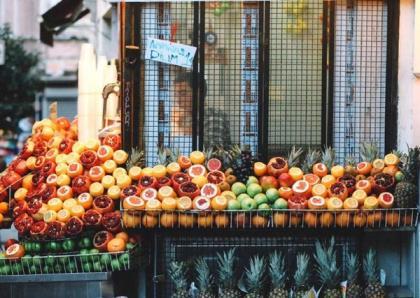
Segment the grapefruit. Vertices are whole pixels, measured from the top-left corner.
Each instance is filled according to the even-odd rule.
[[[213,210],[225,210],[227,207],[228,202],[226,198],[227,197],[221,196],[215,196],[211,201],[211,206]]]
[[[205,160],[205,156],[203,152],[199,151],[194,151],[190,153],[190,159],[193,164],[203,164]]]
[[[313,196],[319,196],[324,197],[324,198],[328,196],[328,191],[325,185],[318,183],[314,185],[313,184],[311,192]]]
[[[356,189],[359,190],[364,190],[366,194],[370,194],[372,190],[372,186],[370,182],[370,181],[363,179],[364,180],[359,180],[356,184]]]
[[[98,148],[97,152],[98,158],[102,161],[104,161],[112,159],[114,151],[113,150],[110,146],[106,145],[102,145]]]
[[[359,174],[364,175],[368,175],[372,169],[372,164],[368,162],[365,161],[363,162],[358,163],[356,169]]]
[[[83,174],[83,166],[79,163],[70,163],[67,169],[67,173],[70,177],[74,178],[75,177]]]
[[[321,182],[323,184],[328,188],[330,188],[332,184],[334,184],[336,182],[336,178],[332,175],[324,175],[326,176],[322,177]]]
[[[294,181],[297,181],[302,179],[304,174],[302,170],[300,168],[296,167],[291,167],[288,172],[290,176],[291,176]]]
[[[71,187],[67,185],[65,185],[58,188],[57,193],[57,197],[63,201],[72,197],[73,197],[73,192]]]
[[[379,203],[378,199],[374,196],[369,196],[365,199],[363,207],[366,209],[374,209],[378,208],[379,204]]]
[[[141,193],[140,197],[145,201],[148,202],[146,201],[152,200],[157,198],[157,190],[149,187],[150,188],[145,188]]]
[[[25,250],[23,246],[17,243],[10,245],[6,250],[5,254],[6,258],[11,259],[19,259],[25,255]]]
[[[123,208],[127,210],[142,210],[145,208],[145,204],[144,200],[137,196],[127,196],[123,201]]]
[[[183,197],[178,198],[177,203],[177,209],[180,210],[191,210],[192,206],[192,202],[191,198],[186,196],[181,196]]]
[[[207,168],[210,172],[213,171],[217,171],[221,169],[222,167],[222,163],[219,159],[215,158],[212,158],[208,160],[207,164]]]
[[[185,169],[189,168],[192,164],[191,159],[190,161],[189,157],[181,155],[180,157],[179,155],[178,161],[177,161],[181,168],[181,169]]]
[[[192,165],[189,169],[188,167],[188,175],[192,178],[199,176],[205,176],[207,172],[206,168],[202,165],[200,164],[194,164],[196,165]]]
[[[88,209],[92,207],[93,202],[93,198],[90,193],[82,193],[78,196],[77,200],[78,204],[82,206],[83,208]]]
[[[166,170],[169,175],[172,175],[176,173],[181,171],[181,166],[176,162],[172,162],[170,163],[166,166]]]
[[[201,196],[205,197],[210,199],[213,198],[219,194],[220,194],[220,190],[217,185],[216,185],[212,183],[207,183],[202,187],[200,192]]]
[[[309,209],[325,209],[326,205],[326,202],[324,198],[320,196],[312,196],[308,201],[308,205]]]
[[[308,182],[304,180],[299,180],[295,182],[292,187],[293,193],[299,195],[304,195],[304,196],[308,195],[309,192],[310,194],[310,186]]]
[[[364,190],[360,189],[358,189],[353,192],[352,197],[356,199],[358,202],[359,206],[363,206],[365,200],[367,196],[367,194]]]
[[[46,182],[48,186],[56,186],[57,184],[57,178],[58,178],[57,174],[51,174],[47,177]]]
[[[197,196],[199,197],[194,198],[193,203],[193,209],[199,210],[202,211],[211,209],[211,202],[210,198],[202,196]]]
[[[307,181],[308,182],[310,186],[312,186],[319,183],[320,181],[320,180],[319,176],[318,176],[314,174],[306,174],[303,176],[303,180]]]
[[[155,199],[151,199],[147,201],[146,202],[145,207],[147,214],[154,216],[157,216],[162,208],[161,207],[161,203],[159,200]]]
[[[141,176],[141,172],[142,170],[141,168],[137,166],[134,166],[129,169],[128,174],[132,180],[139,180]]]
[[[162,186],[158,191],[157,195],[158,199],[162,201],[164,198],[169,197],[176,197],[176,194],[174,190],[171,186]]]
[[[105,170],[100,166],[95,166],[91,168],[90,169],[88,175],[91,180],[91,181],[98,182],[102,180],[102,179],[105,175]]]
[[[385,155],[384,160],[384,164],[385,162],[386,166],[397,166],[399,162],[399,160],[398,156],[392,153],[388,153],[390,154]]]
[[[326,165],[322,163],[317,163],[314,165],[313,166],[312,170],[313,174],[314,174],[322,178],[328,174],[328,169]]]
[[[394,203],[394,197],[391,193],[387,192],[384,192],[380,194],[378,199],[380,207],[385,209],[388,208],[392,208],[392,207]]]

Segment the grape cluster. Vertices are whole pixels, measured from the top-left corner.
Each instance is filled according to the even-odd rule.
[[[237,181],[239,181],[245,183],[248,179],[248,177],[253,175],[253,165],[255,161],[255,159],[253,156],[251,151],[247,150],[241,150],[241,153],[237,156],[232,165],[233,172],[236,177],[237,177]]]

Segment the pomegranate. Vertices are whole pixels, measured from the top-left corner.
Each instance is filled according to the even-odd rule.
[[[265,191],[270,188],[274,188],[278,189],[279,187],[279,183],[277,179],[275,177],[271,176],[263,176],[259,178],[259,182],[263,189]]]
[[[99,165],[100,161],[95,151],[91,150],[87,150],[82,153],[80,157],[80,161],[85,169],[89,170],[91,167]]]
[[[158,189],[164,186],[171,186],[172,184],[172,180],[165,176],[157,179],[158,185]]]
[[[101,222],[102,216],[102,215],[99,211],[92,209],[91,209],[87,211],[82,215],[82,218],[86,226],[99,226]]]
[[[141,192],[144,189],[149,187],[157,189],[158,187],[158,182],[156,178],[154,177],[145,175],[140,178],[138,182],[138,186],[139,186]]]
[[[29,170],[26,165],[26,161],[25,160],[21,158],[18,158],[12,162],[12,164],[8,167],[15,171],[18,175],[22,176],[26,175],[29,171]]]
[[[93,244],[95,248],[102,252],[108,251],[107,250],[107,246],[108,242],[112,240],[115,237],[110,232],[106,231],[100,231],[95,234],[93,238]]]
[[[209,183],[212,183],[217,185],[225,181],[226,179],[225,174],[218,170],[216,170],[209,172],[207,175],[207,179]]]
[[[124,188],[121,192],[121,198],[123,199],[130,196],[140,196],[141,191],[139,187],[134,185],[130,185],[130,186]]]
[[[41,175],[45,176],[43,177],[47,177],[51,174],[55,173],[55,170],[56,166],[55,162],[51,161],[46,161],[42,167],[41,170]]]
[[[13,202],[13,217],[16,218],[20,216],[21,215],[26,214],[26,213],[28,209],[28,203],[25,201],[17,201]]]
[[[191,182],[184,182],[179,186],[178,193],[179,197],[186,196],[191,197],[189,198],[194,198],[199,195],[200,195],[200,190],[197,186],[197,185]]]
[[[390,192],[394,186],[395,182],[395,178],[391,175],[386,173],[380,173],[375,175],[373,181],[372,186],[373,184],[373,192],[377,194],[379,194],[383,192]]]
[[[90,180],[87,176],[83,175],[81,175],[76,177],[75,177],[72,182],[72,189],[75,194],[76,195],[87,192],[89,192],[89,188],[91,184]]]
[[[30,234],[32,238],[39,239],[43,238],[45,236],[47,229],[47,223],[46,223],[43,221],[37,221],[39,222],[35,222],[30,228]]]
[[[16,218],[14,222],[14,225],[16,229],[20,235],[23,235],[27,233],[34,222],[33,218],[28,215],[29,214],[23,213]]]
[[[22,149],[22,150],[19,156],[23,159],[27,159],[28,157],[32,156],[34,151],[35,145],[33,142],[26,142]]]
[[[348,196],[348,191],[346,186],[341,182],[336,182],[332,184],[329,190],[329,193],[330,197],[337,197],[341,199],[343,202]]]
[[[51,239],[60,239],[64,237],[65,233],[65,224],[61,222],[55,221],[48,223],[46,234]]]
[[[65,225],[65,231],[66,235],[70,236],[72,236],[70,237],[79,235],[82,231],[83,230],[84,222],[79,218],[74,216],[70,218]]]
[[[42,156],[46,156],[45,155],[48,149],[47,144],[45,141],[37,141],[35,144],[34,148],[33,153],[32,155],[36,157]]]
[[[354,192],[355,188],[357,182],[355,177],[353,175],[345,173],[342,177],[338,178],[338,182],[340,182],[344,184],[347,188],[349,196],[350,195]]]
[[[267,166],[267,172],[268,174],[277,178],[281,175],[279,174],[286,173],[288,170],[288,165],[287,160],[282,157],[273,157],[275,158],[271,158]]]
[[[1,181],[3,185],[7,188],[7,187],[11,187],[12,190],[17,190],[20,186],[21,188],[21,177],[19,174],[12,170],[7,170],[5,174],[1,177]]]
[[[115,212],[110,212],[103,214],[101,221],[101,223],[105,228],[107,230],[113,233],[116,233],[121,231],[121,213],[118,211],[113,211]]]
[[[114,151],[121,149],[121,137],[118,135],[107,135],[102,141],[102,145],[107,145],[111,147]]]
[[[96,197],[93,201],[93,209],[97,211],[102,214],[110,212],[114,210],[115,206],[114,202],[109,196],[105,195],[103,195]]]
[[[303,196],[297,195],[293,195],[288,201],[288,208],[291,209],[307,209],[308,203],[307,199]]]
[[[72,152],[72,147],[75,142],[71,139],[67,138],[65,138],[60,144],[58,148],[59,152],[61,153],[68,154]]]
[[[189,182],[191,181],[191,177],[184,173],[180,172],[173,174],[171,178],[173,187],[175,191],[178,191],[179,187],[182,183]]]

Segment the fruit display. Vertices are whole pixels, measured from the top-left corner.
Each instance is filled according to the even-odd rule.
[[[215,256],[200,256],[195,259],[176,260],[172,259],[169,263],[168,274],[168,281],[171,286],[171,297],[191,297],[188,293],[194,293],[193,297],[244,297],[248,298],[325,297],[357,297],[385,297],[384,285],[380,283],[376,259],[376,253],[373,249],[369,249],[364,257],[357,255],[353,252],[345,252],[340,264],[335,239],[332,238],[324,243],[319,240],[302,251],[275,250],[268,254],[260,253],[253,255],[248,251],[249,259],[244,257],[245,250],[238,247],[234,247],[228,250],[216,252]],[[365,283],[359,282],[358,277],[359,270],[365,277]],[[359,265],[363,259],[363,268]],[[293,265],[287,263],[292,261]]]

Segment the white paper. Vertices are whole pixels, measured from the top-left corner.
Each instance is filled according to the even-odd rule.
[[[5,61],[5,44],[4,40],[0,40],[0,65],[4,65]]]
[[[174,43],[169,41],[151,38],[148,38],[146,44],[145,59],[151,60],[173,65],[176,65],[187,68],[192,68],[193,61],[196,51],[196,47],[191,46],[178,43]]]

